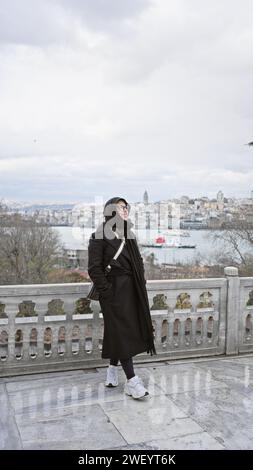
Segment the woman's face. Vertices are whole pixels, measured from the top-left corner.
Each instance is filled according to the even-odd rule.
[[[124,219],[125,220],[127,220],[128,216],[128,208],[123,200],[119,200],[116,205],[118,213],[119,213],[120,217]]]

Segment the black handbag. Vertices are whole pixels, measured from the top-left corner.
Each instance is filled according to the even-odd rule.
[[[100,294],[97,289],[94,283],[92,283],[90,290],[87,295],[86,297],[89,301],[90,300],[98,301],[99,299]],[[113,258],[115,260],[117,259],[123,248],[125,243],[125,238],[123,238],[122,242]],[[105,269],[105,275],[106,275],[111,271],[111,267],[110,264],[108,264]]]

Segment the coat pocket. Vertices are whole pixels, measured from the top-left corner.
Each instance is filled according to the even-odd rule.
[[[112,284],[110,288],[109,286],[109,288],[102,292],[100,292],[100,298],[103,300],[107,300],[113,298],[113,287]]]

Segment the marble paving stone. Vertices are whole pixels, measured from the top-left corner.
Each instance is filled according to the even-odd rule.
[[[171,437],[176,436],[181,436],[187,433],[191,434],[200,432],[204,430],[199,425],[189,418],[173,419],[167,418],[166,422],[163,422],[162,427],[150,423],[149,419],[140,420],[140,416],[138,416],[138,420],[133,418],[132,416],[131,421],[127,420],[126,416],[121,416],[116,412],[110,412],[110,418],[124,438],[129,444],[137,443],[141,439],[146,441],[151,440],[161,439],[165,436]]]
[[[245,384],[245,386],[249,386],[253,385],[253,369],[249,368],[247,365],[245,365],[239,369],[226,369],[226,368],[223,370],[219,369],[215,369],[213,368],[210,372],[214,380],[219,381],[223,383],[232,388],[238,384]]]
[[[227,385],[221,381],[214,378],[210,371],[206,371],[200,368],[189,368],[180,369],[170,368],[157,368],[154,370],[149,370],[143,371],[142,375],[148,378],[148,385],[155,383],[157,387],[159,387],[166,393],[173,393],[175,394],[193,390],[208,390],[217,387],[227,387]]]
[[[128,444],[124,446],[120,447],[114,447],[111,449],[112,451],[121,450],[154,450],[154,447],[151,442],[151,444],[144,442],[138,442],[140,443],[132,444]]]
[[[97,433],[96,440],[94,443],[90,440],[83,439],[79,439],[59,441],[54,440],[53,442],[40,442],[42,441],[34,442],[36,441],[28,442],[23,443],[23,448],[26,450],[78,450],[82,451],[89,450],[97,450],[101,449],[105,450],[109,450],[112,448],[113,442],[107,446],[107,443],[103,444],[103,435],[101,439]]]
[[[150,441],[142,443],[135,444],[114,448],[113,450],[121,449],[122,450],[131,450],[129,449],[138,450],[149,450],[147,449],[154,450],[223,450],[224,446],[206,432],[199,433],[191,434],[188,435],[171,438]]]
[[[155,396],[151,398],[146,397],[141,400],[135,400],[128,396],[123,402],[105,403],[101,404],[105,412],[128,443],[137,443],[137,442],[164,438],[166,436],[171,437],[193,433],[202,432],[203,430],[199,425],[192,420],[187,418],[187,415],[180,410],[176,405],[176,408],[170,399],[166,400],[165,396]]]
[[[63,386],[66,384],[86,384],[93,380],[97,381],[101,380],[101,376],[97,372],[93,372],[85,374],[80,370],[79,373],[74,375],[70,374],[66,374],[63,372],[58,376],[51,376],[51,374],[45,374],[38,378],[34,378],[33,380],[27,380],[26,377],[22,376],[22,380],[14,381],[7,381],[6,385],[8,392],[17,391],[23,392],[23,391],[37,388],[40,389],[46,387],[52,387],[56,384],[59,386]]]
[[[19,382],[16,390],[13,384],[6,384],[9,396],[10,402],[15,411],[16,415],[20,414],[29,419],[42,414],[49,413],[53,416],[64,415],[69,408],[75,409],[79,406],[85,405],[87,406],[95,404],[99,404],[104,402],[119,401],[124,399],[124,389],[125,379],[122,372],[119,376],[119,385],[113,388],[105,387],[104,382],[105,377],[100,374],[95,374],[88,377],[88,380],[84,380],[82,376],[77,378],[74,383],[68,380],[63,386],[61,381],[48,382],[45,378],[44,383],[40,383],[32,382],[28,390],[25,384]],[[165,393],[153,383],[149,388],[150,395],[160,395]],[[147,381],[144,381],[145,386]]]
[[[5,379],[7,388],[9,392],[16,391],[22,392],[28,390],[36,388],[40,389],[46,386],[50,388],[55,386],[56,383],[59,386],[63,386],[66,384],[75,385],[73,384],[82,386],[83,384],[92,383],[104,383],[106,378],[106,369],[104,369],[100,372],[91,372],[83,373],[83,371],[78,371],[78,373],[71,374],[63,372],[57,376],[49,374],[42,374],[38,377],[25,376],[19,377],[15,381],[14,378],[10,380]],[[119,383],[124,384],[126,380],[126,376],[121,367],[119,367],[118,372],[119,379]],[[146,370],[138,369],[138,375],[142,375]]]
[[[229,430],[225,429],[223,432],[222,436],[219,437],[219,440],[224,446],[227,450],[253,450],[253,426],[248,427],[244,427],[237,428],[235,427]]]
[[[28,418],[38,417],[41,414],[51,414],[51,416],[58,416],[64,414],[67,410],[71,408],[75,411],[79,406],[88,406],[98,404],[105,401],[123,400],[123,387],[107,388],[102,384],[89,384],[81,386],[76,386],[76,385],[65,387],[55,385],[54,387],[42,389],[43,390],[27,390],[24,392],[15,392],[9,393],[10,401],[15,411],[16,415],[21,415]]]
[[[91,368],[93,369],[82,369],[76,370],[62,371],[54,372],[38,373],[21,375],[17,376],[5,377],[2,380],[7,383],[29,381],[44,379],[46,374],[48,379],[57,379],[63,377],[61,376],[68,377],[73,377],[71,378],[77,377],[81,375],[92,374],[96,374],[97,372],[96,368]]]
[[[161,370],[165,370],[169,371],[176,372],[180,370],[182,372],[186,372],[190,370],[196,371],[197,369],[198,371],[198,366],[195,365],[191,363],[186,363],[188,364],[181,364],[180,366],[176,364],[170,364],[164,367],[156,365],[154,365],[153,367],[149,367],[147,368],[143,367],[140,369],[144,371]]]
[[[156,395],[151,394],[140,399],[134,399],[130,396],[123,394],[123,400],[118,401],[114,400],[114,401],[101,402],[100,405],[106,413],[109,411],[122,411],[122,414],[126,414],[129,410],[132,413],[138,412],[141,410],[149,411],[151,417],[152,413],[150,410],[154,407],[155,411],[160,413],[160,416],[157,416],[157,420],[161,421],[166,409],[166,413],[169,413],[170,416],[177,418],[184,418],[188,416],[176,406],[170,398],[164,394]]]
[[[50,389],[59,388],[64,386],[69,387],[75,385],[81,387],[87,385],[91,383],[100,383],[103,378],[98,374],[94,374],[86,375],[80,374],[74,377],[61,375],[63,376],[56,379],[49,377],[45,373],[44,378],[42,378],[28,383],[24,380],[17,383],[6,383],[6,387],[9,393],[16,392],[24,392],[27,390],[38,390],[47,388]]]
[[[239,363],[243,363],[248,362],[253,364],[253,355],[245,355],[241,356],[235,356],[231,357],[231,356],[225,358],[224,361],[229,362],[231,362],[235,364]]]
[[[241,373],[230,373],[227,371],[213,370],[212,373],[212,377],[216,380],[220,380],[218,381],[222,382],[232,389],[237,389],[239,392],[239,389],[243,390],[244,387],[244,391],[248,390],[249,392],[253,387],[253,369],[250,369],[247,365],[243,365],[243,374]]]
[[[175,364],[169,364],[167,368],[164,369],[169,377],[170,375],[174,374],[178,374],[183,375],[188,373],[189,374],[193,375],[197,373],[197,372],[203,374],[203,372],[208,375],[210,375],[211,370],[207,367],[203,367],[198,363],[194,363],[188,362],[190,363],[179,364],[181,365]],[[160,369],[156,368],[156,372]]]
[[[231,449],[253,449],[253,385],[251,359],[253,355],[236,358],[201,358],[201,360],[176,361],[139,364],[135,370],[149,390],[150,395],[142,400],[135,400],[124,394],[125,374],[119,364],[119,387],[109,388],[104,386],[107,367],[74,371],[35,374],[0,379],[0,448],[55,449],[109,449],[114,448],[135,449],[180,449],[180,445],[186,449],[226,448]]]
[[[124,399],[123,389],[119,387],[115,388],[106,388],[103,386],[97,389],[93,388],[88,385],[81,390],[74,385],[71,390],[61,387],[59,389],[47,390],[42,391],[41,395],[32,391],[20,393],[13,393],[10,395],[10,399],[15,411],[16,416],[22,416],[24,420],[31,420],[38,419],[42,416],[46,416],[50,415],[52,417],[59,416],[63,416],[71,411],[74,414],[78,413],[79,408],[85,406],[88,408],[93,405],[117,400],[120,401]]]
[[[99,405],[94,405],[89,407],[85,406],[79,409],[77,414],[73,415],[70,409],[69,414],[65,414],[64,417],[54,418],[50,416],[35,420],[31,423],[23,420],[21,416],[17,416],[17,423],[24,448],[43,448],[55,448],[54,446],[62,448],[75,448],[78,443],[78,448],[95,449],[100,449],[109,448],[113,445],[124,445],[125,442],[121,435],[105,414]]]
[[[226,377],[223,380],[226,385],[230,388],[242,395],[242,397],[245,397],[250,400],[253,401],[253,385],[252,381],[247,380],[247,377],[236,378],[232,378]]]
[[[224,360],[225,361],[209,362],[204,364],[204,363],[199,364],[199,367],[207,371],[213,372],[217,372],[229,374],[236,376],[244,375],[245,371],[246,364],[241,364],[236,362],[234,363]]]
[[[168,395],[178,407],[184,411],[189,416],[201,425],[201,427],[216,439],[228,449],[252,449],[253,423],[253,401],[229,388],[213,388],[208,394],[204,392],[189,392],[175,396]]]
[[[17,426],[15,421],[15,417],[13,411],[10,406],[8,398],[4,384],[0,384],[0,450],[10,450],[21,449],[22,446]]]
[[[169,365],[181,365],[179,366],[186,364],[195,365],[208,362],[217,362],[221,361],[226,360],[226,356],[222,355],[218,355],[216,356],[210,356],[194,357],[190,357],[182,359],[174,359],[168,360],[165,362]]]
[[[183,370],[196,369],[198,369],[200,364],[199,362],[195,362],[190,360],[188,360],[181,363],[179,363],[176,361],[167,362],[167,368],[172,369],[179,369],[179,368]]]
[[[180,372],[180,375],[189,374],[192,370],[192,374],[196,373],[198,370],[202,372],[203,372],[203,369],[199,369],[195,366],[193,364],[189,363],[190,364],[184,364],[180,365],[180,369],[179,370],[179,366],[173,365],[162,367],[164,366],[155,365],[152,367],[141,367],[136,370],[139,371],[135,374],[138,375],[144,380],[149,380],[152,376],[154,374],[159,377],[160,376],[164,375],[165,377],[169,377]]]
[[[186,371],[191,369],[193,370],[197,370],[200,368],[200,364],[202,364],[202,360],[201,362],[195,362],[191,360],[187,360],[179,364],[177,361],[172,361],[167,363],[167,368],[170,370],[179,370]]]

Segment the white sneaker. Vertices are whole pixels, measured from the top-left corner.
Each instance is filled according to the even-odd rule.
[[[125,382],[124,392],[128,395],[131,396],[136,399],[149,395],[148,391],[144,386],[142,382],[142,379],[135,375],[135,376]]]
[[[105,382],[105,386],[110,387],[114,387],[118,385],[118,370],[117,366],[111,365],[109,365],[107,369],[107,377]]]

